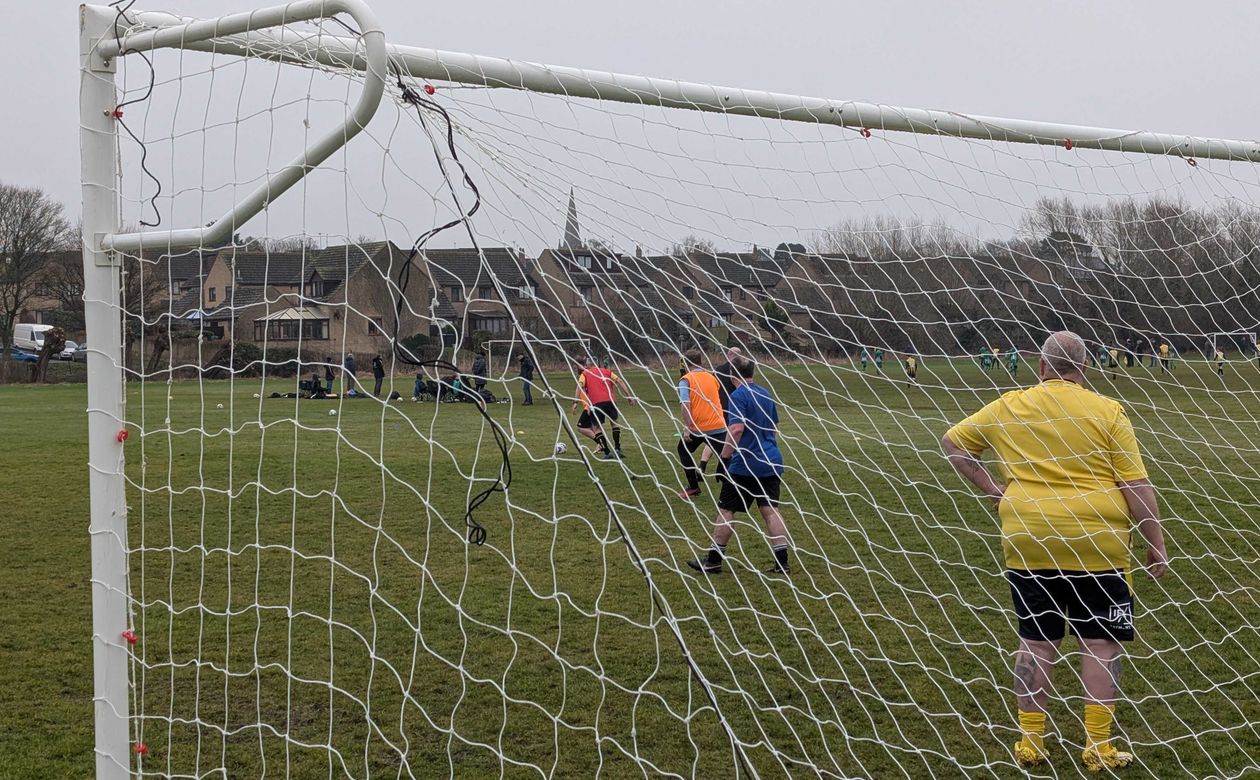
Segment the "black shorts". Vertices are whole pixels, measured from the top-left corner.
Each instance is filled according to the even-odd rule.
[[[607,421],[617,421],[620,415],[614,401],[603,401],[595,404],[590,408],[583,411],[578,421],[578,427],[588,429],[600,426]]]
[[[723,479],[718,502],[719,509],[734,512],[747,512],[754,503],[760,507],[768,506],[777,507],[779,503],[781,479],[776,475],[763,476],[727,474]]]
[[[1134,639],[1134,602],[1125,572],[1119,570],[1094,572],[1047,570],[1007,570],[1020,638],[1053,642],[1063,639],[1069,625],[1073,634],[1080,639],[1109,639],[1123,643]]]

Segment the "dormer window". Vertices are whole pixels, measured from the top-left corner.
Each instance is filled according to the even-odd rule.
[[[575,256],[575,262],[580,267],[589,270],[593,268],[593,259],[591,255],[587,254],[580,254]]]

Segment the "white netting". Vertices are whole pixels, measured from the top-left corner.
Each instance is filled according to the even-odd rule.
[[[143,775],[346,777],[521,776],[1011,776],[1017,728],[1011,669],[1015,635],[997,521],[942,459],[938,441],[948,427],[1007,389],[1036,381],[1036,347],[1051,330],[1076,329],[1107,364],[1090,381],[1127,405],[1165,513],[1174,573],[1157,582],[1135,572],[1139,609],[1116,728],[1150,775],[1239,777],[1260,770],[1260,562],[1257,361],[1245,334],[1259,331],[1260,176],[1255,165],[893,133],[493,89],[401,78],[367,131],[220,247],[126,260],[126,328],[130,593],[135,631],[132,716]],[[359,73],[173,49],[120,59],[126,124],[143,145],[121,135],[123,222],[183,227],[213,220],[355,102]],[[790,580],[761,574],[771,554],[758,524],[741,515],[724,575],[698,578],[684,563],[704,552],[715,510],[712,478],[694,504],[677,499],[684,482],[676,451],[679,352],[698,345],[715,364],[732,344],[757,357],[759,380],[777,399],[787,467],[782,495],[794,566]],[[587,352],[626,379],[640,404],[621,404],[624,460],[605,462],[574,430],[575,358]],[[1069,639],[1050,704],[1050,732],[1079,753],[1081,692]],[[293,25],[313,48],[344,25]],[[532,407],[523,406],[522,354],[534,362]],[[1068,777],[1084,771],[1061,749],[1052,771]],[[1206,343],[1226,345],[1222,378]],[[1165,373],[1152,358],[1166,342],[1173,356]],[[380,354],[384,376],[377,399],[371,359]],[[471,400],[482,380],[498,405]]]

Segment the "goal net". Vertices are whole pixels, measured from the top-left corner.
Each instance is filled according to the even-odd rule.
[[[97,611],[98,722],[124,721],[126,742],[98,729],[98,763],[145,776],[439,777],[1006,777],[1016,772],[1010,745],[1020,737],[1011,661],[1017,640],[998,519],[941,456],[942,433],[1005,391],[1036,383],[1039,345],[1050,332],[1072,329],[1088,342],[1090,387],[1125,404],[1164,513],[1172,572],[1152,580],[1135,543],[1136,640],[1128,644],[1114,735],[1152,777],[1240,777],[1260,770],[1259,365],[1239,347],[1224,378],[1207,362],[1154,358],[1192,354],[1216,333],[1255,333],[1260,305],[1260,151],[1252,144],[1012,121],[651,80],[391,45],[380,106],[360,132],[250,218],[221,220],[355,109],[371,87],[370,30],[352,3],[295,3],[343,14],[245,27],[201,41],[142,37],[186,21],[116,5],[96,43],[125,52],[84,77],[117,86],[102,131],[116,133],[119,176],[102,183],[117,203],[115,239],[111,277],[90,273],[86,300],[103,332],[88,332],[92,397],[121,387],[116,408],[92,402],[94,502],[113,478],[125,495],[125,521],[105,532],[94,504],[94,544],[118,551],[93,573],[98,597],[126,607],[122,623]],[[756,379],[777,402],[791,575],[766,574],[773,557],[758,515],[737,514],[723,574],[704,577],[686,564],[705,555],[717,510],[716,455],[693,501],[678,451],[680,355],[693,349],[714,369],[733,347],[756,360]],[[1079,645],[1065,641],[1047,706],[1054,776],[1083,773]],[[603,428],[611,456],[579,431],[579,374],[586,357],[620,377],[618,432]],[[124,662],[102,683],[101,658]]]

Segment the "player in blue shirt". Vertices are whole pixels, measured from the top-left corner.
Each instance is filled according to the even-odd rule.
[[[768,573],[785,575],[790,572],[788,539],[785,524],[778,508],[783,461],[777,442],[777,407],[769,391],[753,382],[755,363],[749,358],[738,358],[734,364],[737,387],[731,394],[727,413],[728,433],[720,455],[725,465],[725,476],[718,503],[719,510],[706,558],[687,561],[691,568],[706,574],[721,573],[727,544],[734,531],[732,523],[736,512],[746,512],[755,503],[765,524],[767,536],[776,560]]]

